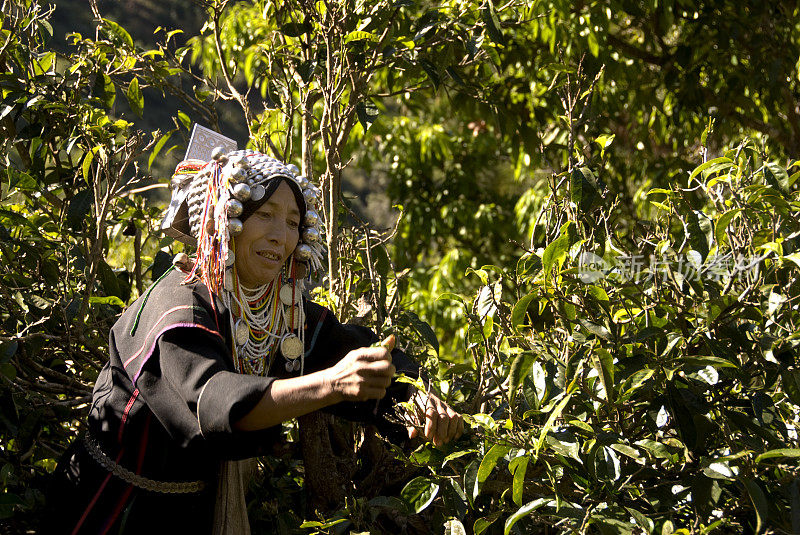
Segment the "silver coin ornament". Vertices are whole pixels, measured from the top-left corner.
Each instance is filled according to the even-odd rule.
[[[301,280],[305,278],[308,274],[308,267],[303,263],[297,262],[295,265],[293,273],[296,279]]]
[[[243,228],[242,221],[237,218],[233,218],[228,220],[228,229],[231,235],[235,236],[241,233]]]
[[[304,221],[304,225],[308,227],[317,227],[320,221],[319,215],[316,211],[312,210],[308,210],[305,215]]]
[[[236,182],[236,183],[241,182],[245,180],[247,176],[247,173],[244,168],[236,167],[230,174],[231,181]]]
[[[249,326],[241,319],[236,321],[235,326],[235,336],[237,345],[242,346],[249,340],[250,333]]]
[[[281,352],[285,358],[292,360],[298,359],[302,355],[304,347],[302,342],[299,337],[293,334],[288,334],[281,342]]]
[[[233,196],[238,200],[244,202],[250,199],[251,193],[251,188],[245,183],[240,183],[235,185],[232,189]]]
[[[311,205],[316,204],[318,198],[315,190],[311,188],[307,188],[303,190],[303,196],[307,205]]]
[[[303,230],[302,235],[302,239],[304,243],[309,244],[313,244],[317,243],[321,240],[321,236],[319,232],[316,228],[312,227],[308,227]]]
[[[259,184],[253,186],[251,190],[251,199],[256,202],[261,200],[265,194],[265,189],[263,185]]]
[[[236,218],[242,214],[244,208],[242,204],[239,200],[235,199],[228,199],[226,206],[227,213],[229,217]]]
[[[296,165],[292,164],[289,164],[285,166],[292,174],[297,175],[298,175],[300,171],[299,169]]]
[[[281,288],[279,292],[279,298],[283,304],[289,306],[293,304],[294,290],[292,286],[288,284],[284,284]]]
[[[226,267],[231,267],[234,265],[235,261],[235,254],[233,250],[228,250],[226,260],[225,258],[225,263]]]
[[[312,258],[313,252],[310,246],[306,244],[299,244],[295,250],[294,255],[296,259],[302,262],[306,262]]]
[[[230,269],[226,269],[223,278],[223,286],[225,290],[230,291],[234,291],[234,280],[232,271]]]
[[[295,177],[295,180],[302,190],[308,187],[310,183],[308,179],[304,176],[300,175]]]
[[[225,154],[225,149],[221,146],[217,146],[212,150],[211,154],[211,158],[214,160],[219,161]]]
[[[230,159],[230,163],[237,167],[243,168],[244,169],[248,169],[250,166],[249,162],[246,156],[242,155],[236,155]]]

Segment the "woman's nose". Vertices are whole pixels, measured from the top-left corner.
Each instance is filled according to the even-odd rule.
[[[278,223],[273,223],[268,226],[267,233],[267,238],[271,241],[283,245],[286,241],[286,225],[282,225]]]

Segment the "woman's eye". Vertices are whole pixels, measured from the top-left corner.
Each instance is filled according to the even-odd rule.
[[[299,228],[299,222],[291,220],[289,220],[288,223],[289,227],[293,229],[295,229]]]

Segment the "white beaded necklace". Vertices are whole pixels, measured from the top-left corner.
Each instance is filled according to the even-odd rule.
[[[285,367],[288,372],[300,371],[301,376],[304,372],[304,330],[305,316],[300,296],[295,294],[300,292],[301,287],[278,283],[285,281],[282,270],[281,275],[271,282],[253,289],[243,287],[238,278],[234,277],[233,291],[225,291],[224,301],[230,312],[230,319],[233,342],[234,363],[238,372],[255,375],[265,375],[269,372],[280,345],[286,361]],[[251,308],[251,303],[256,303],[255,309]],[[296,336],[292,330],[298,331]]]

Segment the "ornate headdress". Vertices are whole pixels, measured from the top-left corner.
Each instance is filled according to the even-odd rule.
[[[266,373],[279,347],[286,361],[286,371],[303,371],[304,335],[303,328],[305,320],[301,297],[305,279],[322,267],[323,241],[317,208],[321,191],[299,172],[298,168],[252,150],[242,150],[226,153],[219,147],[212,152],[212,161],[186,160],[178,165],[172,179],[172,199],[162,224],[164,232],[187,244],[197,246],[197,254],[186,280],[200,278],[212,292],[220,296],[231,312],[234,361],[239,372],[262,375]],[[272,195],[282,181],[289,184],[297,202],[301,217],[300,240],[276,281],[254,289],[243,287],[236,275],[234,237],[242,231],[243,221]]]

